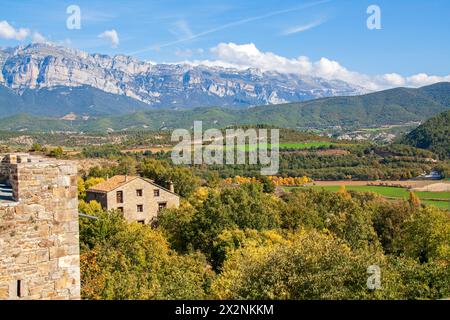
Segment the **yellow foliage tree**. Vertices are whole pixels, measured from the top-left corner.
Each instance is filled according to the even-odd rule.
[[[411,206],[417,208],[418,206],[419,208],[421,203],[419,198],[414,192],[410,191],[409,194],[409,202]]]

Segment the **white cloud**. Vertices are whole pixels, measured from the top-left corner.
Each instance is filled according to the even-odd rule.
[[[386,83],[391,84],[397,86],[401,86],[405,85],[405,78],[400,75],[396,73],[392,73],[388,74],[385,74],[381,76],[382,78]]]
[[[32,41],[38,43],[42,43],[47,41],[45,37],[40,33],[38,32],[34,32],[32,37]]]
[[[438,76],[428,75],[424,73],[420,73],[406,78],[407,83],[409,83],[413,86],[427,85],[432,84],[438,82],[447,81],[445,82],[450,82],[450,75],[449,75],[442,77]]]
[[[119,44],[119,38],[118,34],[116,30],[112,29],[113,30],[107,30],[100,34],[99,35],[98,37],[104,39],[108,40],[111,42],[111,46],[114,48],[116,48]]]
[[[25,28],[16,29],[7,22],[8,21],[2,20],[4,21],[0,21],[0,38],[8,39],[23,40],[30,34],[29,30]]]
[[[400,86],[417,87],[427,85],[438,82],[450,81],[450,75],[446,76],[433,76],[422,73],[406,77],[395,73],[376,75],[372,76],[349,70],[336,61],[324,57],[316,61],[311,61],[308,57],[302,56],[295,58],[287,58],[271,52],[262,52],[252,43],[239,45],[234,43],[222,43],[210,49],[215,60],[183,61],[195,65],[218,66],[229,68],[245,69],[248,68],[256,68],[262,71],[273,71],[288,74],[296,74],[323,78],[329,80],[341,80],[373,91]]]
[[[320,19],[310,23],[297,26],[290,28],[286,30],[281,34],[285,35],[289,35],[304,32],[308,30],[312,29],[326,22],[326,20],[324,19]]]

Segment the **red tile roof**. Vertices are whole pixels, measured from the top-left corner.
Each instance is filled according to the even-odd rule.
[[[117,176],[112,177],[105,181],[93,186],[87,190],[91,191],[95,191],[108,192],[113,190],[125,184],[138,178],[137,176],[136,176],[115,175]]]

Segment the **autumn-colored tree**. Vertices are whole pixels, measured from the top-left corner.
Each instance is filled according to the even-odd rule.
[[[420,201],[419,197],[412,191],[410,191],[409,194],[409,202],[412,207],[416,208],[420,207],[421,202]]]
[[[85,200],[86,196],[86,190],[97,184],[101,183],[102,182],[106,180],[104,178],[96,177],[88,177],[85,182],[82,177],[78,177],[77,183],[78,187],[78,198],[81,200]]]
[[[341,185],[339,188],[338,193],[339,193],[345,197],[346,199],[350,199],[351,197],[351,195],[347,192],[346,187],[345,185]]]
[[[83,252],[80,256],[81,289],[82,299],[95,300],[100,300],[102,297],[101,293],[103,288],[105,287],[105,275],[102,271],[97,259],[98,254],[94,249],[89,251]]]
[[[85,183],[83,179],[84,178],[78,177],[77,179],[78,195],[78,199],[85,199],[86,195],[86,190]]]
[[[98,219],[80,218],[82,297],[89,299],[202,299],[206,298],[235,299],[439,299],[450,296],[450,217],[448,212],[430,206],[411,205],[411,201],[388,201],[372,193],[362,193],[354,191],[333,192],[313,189],[299,189],[286,193],[280,198],[266,191],[260,178],[236,176],[219,185],[212,183],[202,187],[191,169],[173,166],[164,161],[145,159],[139,167],[139,172],[160,182],[180,180],[180,192],[186,195],[178,208],[165,209],[159,216],[156,230],[136,223],[127,223],[120,212],[103,210],[99,203],[79,201],[79,211]],[[381,290],[367,289],[368,266],[379,266],[381,273]],[[268,177],[275,184],[291,184],[300,182],[293,177]],[[81,193],[92,184],[101,180],[87,179],[79,189]]]
[[[275,244],[288,242],[280,231],[272,230],[265,230],[261,231],[250,229],[240,230],[242,229],[235,229],[233,230],[225,230],[220,233],[218,237],[214,241],[214,245],[213,256],[218,268],[220,269],[225,261],[229,259],[234,254],[236,250],[246,247],[251,246],[273,245]]]
[[[127,223],[118,212],[103,212],[96,213],[97,219],[85,219],[81,225],[80,237],[82,244],[82,296],[93,299],[204,299],[207,295],[213,274],[204,257],[199,253],[187,255],[180,255],[171,250],[162,233],[149,227],[135,223]]]
[[[353,251],[343,242],[332,235],[313,231],[300,230],[288,237],[289,241],[282,243],[255,245],[249,245],[235,251],[230,258],[226,260],[222,271],[212,286],[213,297],[220,299],[378,299],[385,298],[390,299],[400,297],[399,289],[402,285],[397,272],[389,267],[383,255],[379,253],[364,251]],[[367,268],[372,265],[378,265],[383,271],[383,290],[370,290],[367,286]]]
[[[91,177],[87,178],[84,184],[85,184],[85,188],[86,190],[100,183],[105,181],[105,179],[101,177]]]

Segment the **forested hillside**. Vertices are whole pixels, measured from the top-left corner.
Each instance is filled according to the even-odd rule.
[[[232,125],[250,125],[265,124],[283,128],[315,128],[320,129],[338,126],[345,128],[380,127],[384,125],[401,124],[413,121],[422,121],[450,108],[450,83],[440,83],[418,89],[398,88],[359,96],[326,98],[306,102],[261,106],[244,109],[236,109],[216,107],[185,109],[175,109],[146,110],[147,106],[130,98],[104,93],[95,89],[62,89],[48,92],[30,95],[24,94],[20,101],[24,99],[26,107],[20,107],[14,110],[2,104],[0,96],[0,117],[20,112],[37,115],[57,115],[45,118],[25,115],[8,117],[0,120],[0,126],[5,130],[49,131],[54,130],[89,131],[124,130],[152,130],[182,128],[190,128],[194,121],[203,121],[203,128],[212,127],[221,128]],[[61,116],[73,111],[78,117],[73,120],[61,120]],[[91,118],[82,117],[83,110],[88,107]],[[78,101],[73,105],[72,100]]]
[[[420,126],[411,132],[403,139],[403,143],[416,147],[430,150],[444,159],[450,158],[450,111],[446,111],[430,119]]]

